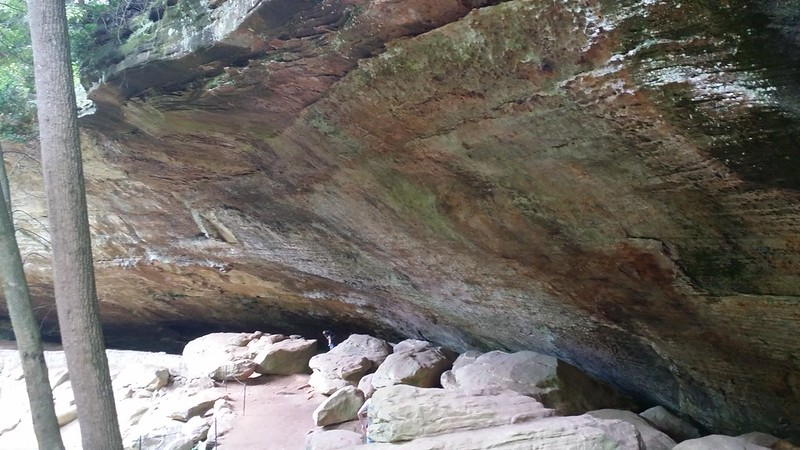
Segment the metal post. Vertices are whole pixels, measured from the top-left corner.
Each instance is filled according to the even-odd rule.
[[[246,405],[247,391],[246,393],[247,384],[243,384],[243,410],[242,414],[243,416],[246,415]]]

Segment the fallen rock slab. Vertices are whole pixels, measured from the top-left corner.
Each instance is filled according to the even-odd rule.
[[[664,407],[659,405],[648,409],[639,414],[651,423],[655,426],[655,427],[668,435],[677,442],[702,437],[698,429],[685,420],[681,419],[674,415]]]
[[[650,450],[670,450],[676,445],[675,441],[666,434],[655,428],[638,414],[629,411],[610,409],[603,409],[589,412],[585,414],[601,419],[612,420],[620,420],[634,425],[641,436],[645,449]]]
[[[604,420],[585,416],[549,417],[523,423],[491,427],[475,430],[461,431],[430,437],[421,437],[405,443],[381,444],[372,444],[354,447],[361,449],[441,450],[487,449],[526,450],[536,449],[541,450],[591,450],[604,449],[627,450],[646,450],[640,444],[636,429],[632,424],[615,420]]]
[[[218,400],[225,398],[225,394],[220,393],[212,389],[208,389],[186,398],[183,398],[172,404],[162,406],[163,410],[171,411],[166,414],[169,418],[179,421],[186,422],[194,416],[201,416],[213,407]]]
[[[405,385],[395,385],[377,390],[373,395],[368,415],[370,425],[368,431],[370,439],[377,442],[396,442],[410,440],[420,437],[446,433],[459,430],[484,428],[521,422],[551,416],[554,412],[532,398],[514,392],[480,391],[472,392],[431,388],[421,388]]]

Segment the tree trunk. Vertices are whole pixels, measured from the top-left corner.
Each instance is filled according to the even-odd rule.
[[[64,0],[28,0],[28,5],[35,70],[35,80],[42,159],[53,255],[53,276],[59,325],[78,412],[84,450],[121,450],[122,445],[102,332],[94,275],[83,172],[77,123],[77,111],[69,53],[69,44]]]
[[[3,156],[2,148],[0,148],[0,191],[2,191],[0,210],[0,262],[0,278],[20,356],[30,404],[32,421],[40,450],[63,450],[64,448],[54,408],[52,392],[49,382],[47,366],[45,362],[38,321],[36,320],[30,300],[28,286],[23,269],[23,263],[17,245],[11,212],[10,193]]]

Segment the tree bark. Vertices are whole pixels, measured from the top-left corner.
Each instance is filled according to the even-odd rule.
[[[84,181],[77,121],[77,111],[70,60],[65,7],[64,0],[28,0],[28,4],[35,72],[35,80],[42,159],[53,255],[53,276],[59,325],[78,412],[84,450],[110,450],[123,449],[100,322],[99,307],[96,292]]]
[[[25,276],[13,225],[9,186],[6,174],[2,148],[0,148],[0,191],[2,191],[0,210],[0,261],[4,261],[0,268],[0,278],[21,360],[30,406],[34,430],[40,450],[64,450],[54,406],[52,392],[49,381],[48,370],[45,362],[38,322],[35,317],[30,299],[28,286]]]

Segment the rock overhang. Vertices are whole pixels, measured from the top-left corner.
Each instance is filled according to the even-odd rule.
[[[119,327],[144,322],[179,324],[191,317],[226,326],[268,323],[334,324],[379,329],[426,338],[461,349],[472,346],[544,350],[639,396],[691,416],[709,428],[730,431],[757,429],[785,436],[796,435],[800,416],[797,370],[798,306],[796,155],[796,84],[791,77],[797,42],[771,30],[797,12],[740,2],[685,1],[678,6],[654,1],[514,1],[473,10],[465,2],[300,2],[287,14],[282,2],[256,2],[253,11],[279,11],[280,24],[253,17],[248,27],[173,59],[123,59],[93,92],[99,111],[86,119],[86,157],[103,176],[88,170],[100,288],[106,321]],[[772,42],[783,63],[754,51],[758,42]],[[34,291],[48,299],[46,274]],[[210,37],[205,24],[197,41]]]

